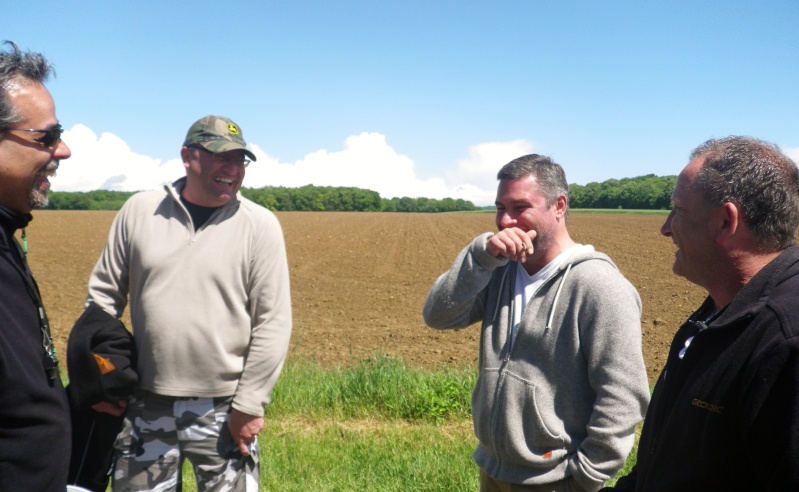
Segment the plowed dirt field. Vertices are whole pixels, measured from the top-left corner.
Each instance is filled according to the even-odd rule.
[[[290,265],[294,326],[290,357],[312,357],[325,366],[345,365],[379,353],[394,355],[417,367],[473,364],[477,356],[478,331],[475,327],[454,331],[436,331],[425,327],[420,313],[431,284],[450,265],[461,248],[479,233],[495,230],[492,214],[423,214],[278,212],[284,231]],[[658,235],[664,216],[572,213],[568,225],[574,240],[592,245],[609,255],[640,292],[643,303],[642,327],[645,359],[652,383],[662,368],[671,338],[679,325],[702,301],[705,291],[671,273],[674,249],[670,240]],[[38,281],[59,351],[63,355],[69,330],[82,311],[88,277],[104,245],[115,212],[95,211],[37,211],[27,231],[30,265]]]

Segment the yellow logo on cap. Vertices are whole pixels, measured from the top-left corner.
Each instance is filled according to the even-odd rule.
[[[234,124],[233,123],[229,123],[227,126],[228,131],[232,134],[237,135],[239,134],[239,131],[238,127]]]

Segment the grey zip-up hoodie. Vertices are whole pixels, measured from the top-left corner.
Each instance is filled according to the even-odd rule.
[[[649,398],[648,381],[643,359],[640,323],[641,305],[638,293],[607,256],[588,247],[577,248],[564,261],[558,270],[540,286],[525,308],[512,349],[509,354],[516,266],[506,258],[494,258],[485,249],[490,232],[479,236],[461,252],[449,271],[438,277],[423,308],[424,321],[433,328],[462,328],[482,320],[478,380],[471,399],[475,433],[479,441],[473,460],[491,477],[512,483],[535,484],[555,482],[571,475],[587,490],[597,490],[622,467],[634,443],[634,430],[645,414]]]

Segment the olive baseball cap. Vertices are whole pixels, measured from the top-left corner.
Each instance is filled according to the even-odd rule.
[[[228,118],[222,116],[208,115],[195,122],[189,129],[183,144],[185,146],[199,145],[211,152],[216,153],[234,150],[241,150],[253,161],[257,160],[254,154],[247,149],[240,127]]]

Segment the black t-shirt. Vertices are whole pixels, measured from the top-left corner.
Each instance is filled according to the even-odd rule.
[[[194,204],[188,201],[181,195],[180,199],[181,201],[187,209],[192,219],[195,231],[204,225],[211,216],[219,207],[207,207]]]

